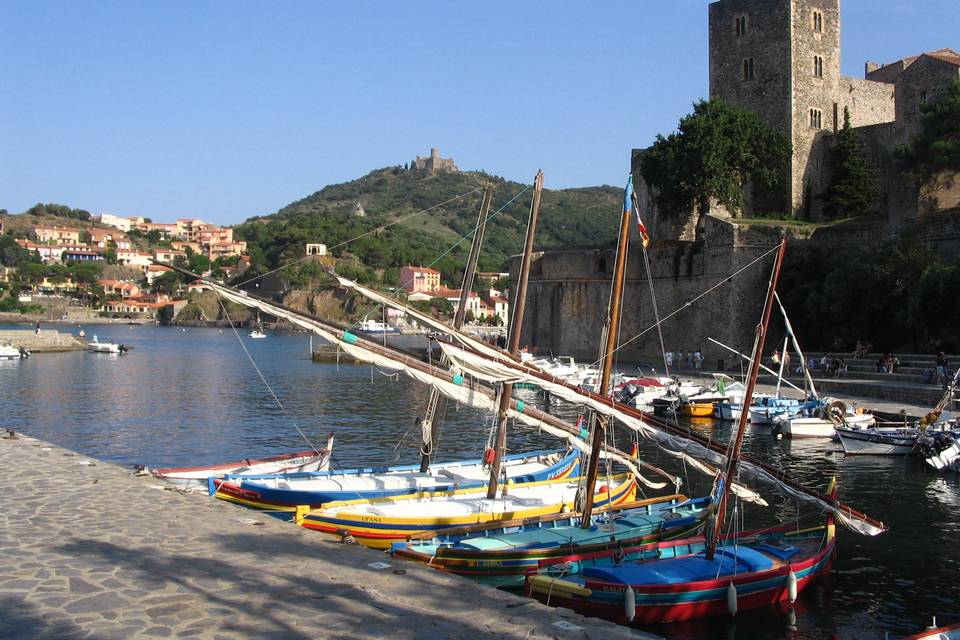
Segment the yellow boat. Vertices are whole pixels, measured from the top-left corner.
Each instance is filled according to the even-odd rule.
[[[681,407],[681,414],[692,417],[711,417],[713,414],[713,409],[714,403],[689,402],[683,404]]]
[[[445,529],[483,523],[490,523],[574,511],[578,480],[549,480],[539,482],[505,485],[506,490],[493,499],[486,499],[486,487],[438,492],[422,492],[410,495],[380,498],[337,501],[312,510],[307,506],[296,507],[295,522],[300,526],[344,538],[349,535],[357,542],[369,547],[381,549],[389,548],[392,542],[405,540],[414,533],[429,531],[441,532]],[[619,505],[635,500],[636,481],[630,473],[597,480],[594,508]]]

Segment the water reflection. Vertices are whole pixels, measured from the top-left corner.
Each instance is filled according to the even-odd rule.
[[[0,361],[0,407],[7,426],[98,458],[122,464],[185,465],[262,456],[306,448],[301,432],[320,445],[332,430],[336,435],[335,462],[341,466],[416,462],[418,458],[418,434],[413,420],[423,412],[429,391],[406,378],[389,377],[370,367],[311,363],[308,335],[271,333],[267,340],[242,340],[284,408],[277,406],[232,331],[115,326],[96,328],[100,339],[133,346],[131,353],[120,357],[89,353],[37,354],[25,361]],[[821,490],[836,475],[843,501],[890,524],[890,532],[872,539],[840,531],[838,565],[830,580],[806,591],[793,609],[772,609],[738,615],[734,621],[718,620],[649,629],[670,638],[883,638],[885,630],[896,636],[920,630],[934,614],[944,622],[960,620],[955,583],[960,571],[960,477],[938,476],[913,459],[844,456],[829,439],[776,439],[767,427],[755,427],[745,435],[744,451],[787,472],[796,480]],[[478,457],[490,435],[492,416],[450,403],[447,409],[438,458]],[[802,517],[816,519],[793,500],[782,498],[767,485],[757,487],[771,507],[743,506],[744,522],[749,528]],[[643,440],[640,457],[682,477],[686,494],[701,495],[710,490],[712,477],[686,467]],[[513,427],[508,442],[512,451],[558,445],[555,440],[528,429]],[[524,400],[574,422],[583,409],[525,390]],[[706,421],[684,423],[693,431],[724,443],[731,437],[731,425]],[[620,448],[628,448],[634,434],[617,427],[612,436]]]

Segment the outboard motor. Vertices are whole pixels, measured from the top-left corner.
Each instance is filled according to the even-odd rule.
[[[25,359],[29,357],[30,353],[29,349],[24,346],[20,346],[19,349],[19,354],[21,359]]]
[[[126,353],[129,349],[128,347],[122,344],[119,345],[119,350],[121,354],[124,353]]]

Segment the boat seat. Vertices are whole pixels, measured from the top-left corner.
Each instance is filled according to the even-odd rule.
[[[783,562],[787,562],[795,555],[800,552],[800,548],[787,544],[781,546],[765,543],[756,543],[751,545],[756,549],[776,557]]]
[[[757,572],[771,569],[773,565],[773,561],[763,553],[753,548],[745,546],[737,547],[725,547],[717,548],[716,555],[723,555],[736,560],[739,564],[746,565],[749,572]]]
[[[676,558],[666,558],[640,563],[628,563],[618,567],[593,567],[584,569],[582,575],[587,579],[614,583],[643,585],[674,584],[710,580],[738,574],[762,571],[772,568],[774,562],[762,553],[746,546],[740,546],[739,548],[723,547],[717,549],[713,560],[707,560],[704,553]]]

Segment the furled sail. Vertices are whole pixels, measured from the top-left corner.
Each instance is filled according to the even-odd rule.
[[[431,386],[450,399],[467,406],[489,411],[496,411],[496,395],[493,389],[477,384],[468,384],[462,375],[432,366],[389,348],[366,340],[331,324],[308,317],[270,302],[204,279],[204,284],[229,301],[259,310],[313,332],[325,340],[342,348],[346,354],[358,360],[388,370],[402,372],[424,384]],[[513,398],[509,412],[510,417],[566,440],[581,452],[588,449],[575,427]],[[651,465],[637,463],[629,455],[619,451],[607,450],[600,455],[623,464],[646,486],[657,489],[666,487],[668,483],[650,480],[641,474],[640,467],[666,477],[671,482],[677,485],[677,478]]]
[[[601,413],[617,420],[670,452],[679,453],[701,461],[708,461],[719,464],[726,452],[726,447],[652,417],[629,406],[518,364],[502,361],[493,362],[461,346],[440,341],[441,347],[453,364],[465,373],[491,383],[508,381],[517,382],[530,382],[567,401],[588,406]],[[772,483],[791,496],[834,514],[843,525],[852,530],[865,535],[877,535],[887,530],[886,525],[787,478],[783,472],[762,462],[743,456],[741,476]],[[740,490],[733,486],[732,490],[739,494]]]

